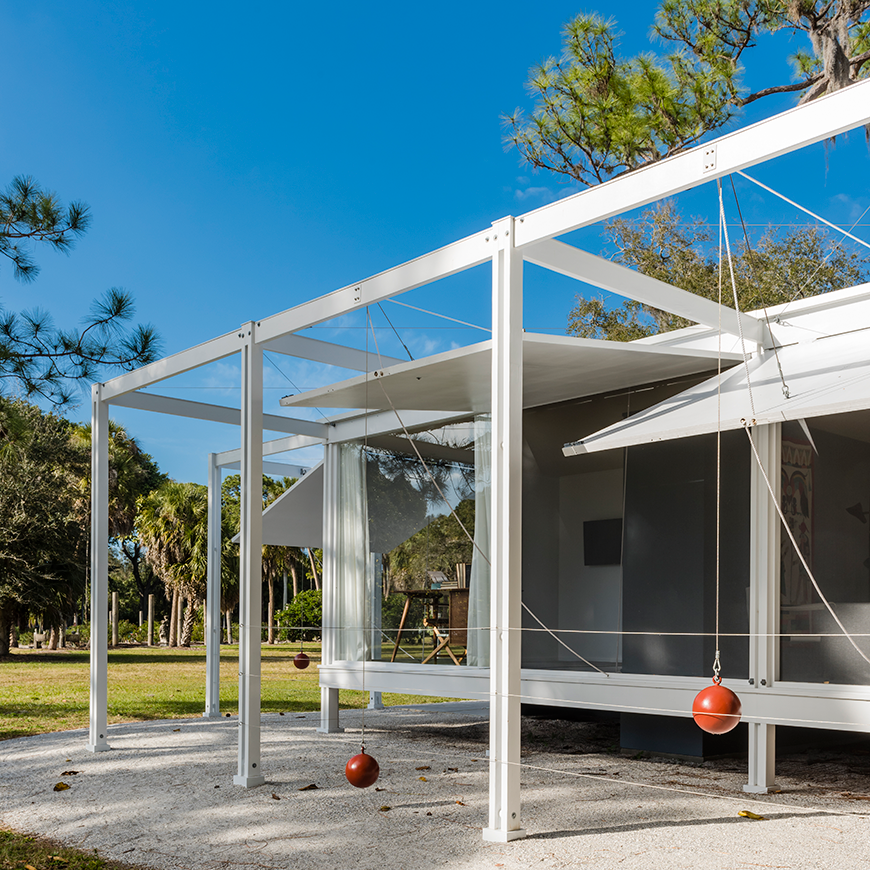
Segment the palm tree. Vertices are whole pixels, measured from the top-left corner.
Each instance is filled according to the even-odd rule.
[[[207,578],[207,488],[198,484],[169,481],[139,500],[136,524],[140,538],[146,549],[146,559],[166,585],[167,597],[171,602],[170,645],[189,646],[197,609],[205,597]],[[187,598],[187,609],[184,616],[183,625],[179,630],[177,613],[182,598]]]

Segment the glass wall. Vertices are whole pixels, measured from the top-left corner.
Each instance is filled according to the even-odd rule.
[[[870,411],[861,411],[806,420],[806,428],[796,421],[782,424],[782,508],[794,537],[821,591],[842,623],[864,653],[870,655],[870,634]],[[780,680],[866,685],[870,680],[870,668],[844,635],[814,587],[787,534],[781,534],[781,603]]]
[[[339,660],[382,660],[407,663],[484,666],[488,663],[489,635],[489,523],[490,445],[488,417],[412,435],[413,443],[403,436],[377,436],[341,446],[339,475],[340,517],[336,534],[338,573]]]

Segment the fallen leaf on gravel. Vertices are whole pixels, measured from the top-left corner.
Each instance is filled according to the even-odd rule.
[[[842,792],[841,796],[849,800],[861,800],[870,801],[870,796],[866,795],[854,794],[850,792]]]
[[[299,791],[316,790],[319,788],[315,783],[312,783],[306,786],[298,788]]]
[[[377,792],[383,791],[386,789],[381,787],[376,787],[375,790]]]
[[[61,776],[72,776],[76,775],[80,772],[79,771],[73,770],[69,770],[61,773]]]
[[[426,815],[428,816],[432,816],[432,813],[431,812],[427,812]]]
[[[428,765],[423,765],[425,766],[421,766],[414,768],[418,771],[429,770],[432,768]]]
[[[281,798],[276,793],[272,793],[271,795],[272,799],[276,800],[280,800]]]
[[[454,767],[449,767],[445,769],[448,771],[454,772],[458,772],[459,769]]]
[[[426,782],[428,781],[426,777],[425,776],[422,776],[418,777],[419,782],[420,781]]]
[[[736,813],[740,816],[754,820],[766,820],[766,817],[757,814],[747,810],[743,810]]]
[[[62,782],[58,782],[52,789],[57,792],[67,790],[71,787],[67,784]]]
[[[460,800],[456,800],[455,803],[462,806],[466,806],[467,804]]]
[[[279,715],[284,717],[285,713],[281,711],[280,713],[279,711]]]
[[[392,807],[387,805],[383,805],[378,809],[382,812],[386,812],[389,811],[393,808]]]
[[[182,730],[179,728],[175,728],[177,729],[173,729],[173,732],[179,732]]]

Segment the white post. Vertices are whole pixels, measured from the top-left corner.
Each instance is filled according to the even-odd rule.
[[[94,384],[92,388],[91,478],[91,602],[90,679],[90,712],[88,750],[94,752],[110,749],[107,739],[108,605],[108,541],[109,537],[108,496],[108,476],[109,428],[108,405],[102,401],[102,384]]]
[[[751,455],[750,562],[750,657],[749,677],[753,692],[765,692],[775,683],[778,645],[779,603],[780,573],[780,521],[763,476],[755,459]],[[775,725],[750,721],[748,747],[748,782],[742,789],[749,793],[766,793],[777,790],[775,783]],[[781,499],[781,424],[756,426],[751,432],[777,499]]]
[[[241,459],[240,602],[238,771],[233,783],[247,787],[259,786],[265,782],[261,767],[260,724],[261,702],[261,612],[262,590],[262,482],[263,352],[256,340],[256,325],[252,322],[242,326],[244,343],[242,350]]]
[[[112,605],[111,608],[112,634],[112,648],[119,646],[119,593],[116,591],[112,591],[111,596]]]
[[[490,758],[489,823],[483,834],[485,841],[506,842],[525,837],[520,818],[520,740],[522,545],[522,255],[514,246],[514,219],[509,217],[493,223],[492,346],[492,473],[490,717]]]
[[[217,463],[216,454],[212,453],[209,455],[208,478],[207,563],[207,583],[205,613],[206,671],[206,698],[203,718],[220,718],[220,652],[221,630],[221,470]]]
[[[326,444],[324,448],[323,549],[322,589],[323,593],[322,611],[323,615],[322,646],[321,660],[323,665],[329,665],[335,660],[337,621],[336,614],[337,592],[336,538],[337,516],[339,508],[339,447],[335,444]],[[321,720],[317,732],[326,734],[343,732],[339,723],[339,690],[321,685]]]

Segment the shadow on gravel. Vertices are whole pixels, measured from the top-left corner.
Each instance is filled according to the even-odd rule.
[[[693,819],[679,821],[666,820],[572,830],[551,831],[528,835],[526,839],[533,840],[559,839],[587,835],[615,834],[656,829],[679,828],[717,824],[758,824],[763,822],[735,816],[726,817]],[[791,818],[830,817],[840,818],[841,814],[821,811],[813,812],[793,812],[765,813],[764,820],[778,820]]]

